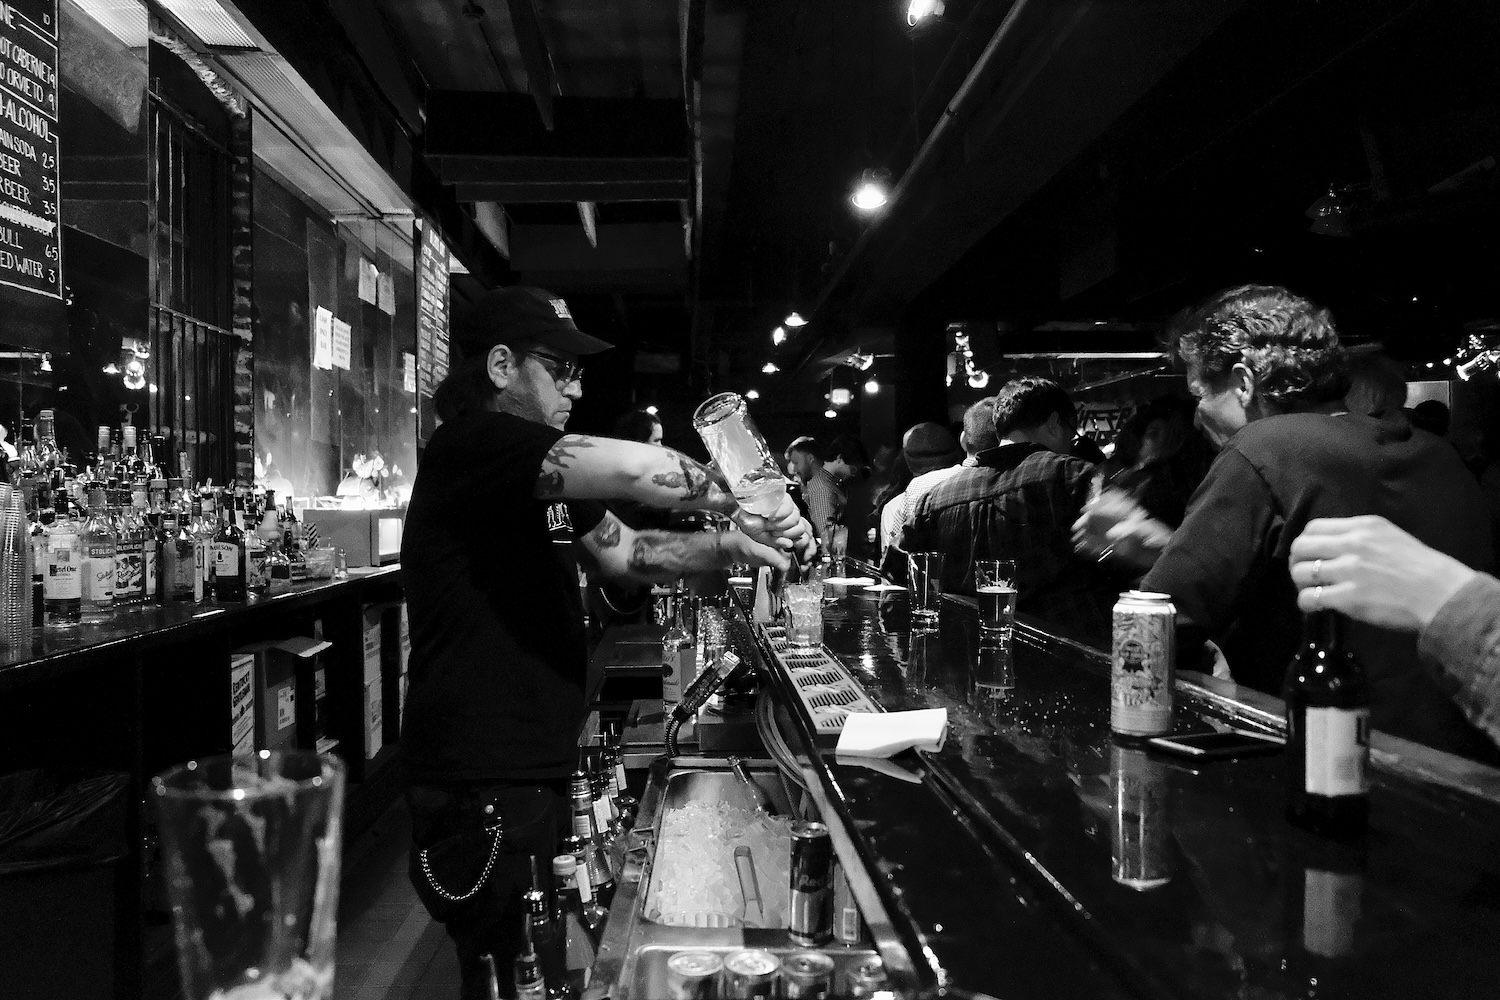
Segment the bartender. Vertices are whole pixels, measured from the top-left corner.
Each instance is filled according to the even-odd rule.
[[[411,637],[409,690],[402,735],[413,835],[409,874],[431,916],[444,923],[458,950],[464,1000],[488,997],[487,954],[494,954],[500,988],[508,994],[510,961],[522,946],[522,891],[531,885],[530,855],[548,868],[569,811],[567,779],[576,764],[578,740],[591,689],[575,558],[608,576],[655,583],[742,563],[786,569],[791,558],[810,559],[813,533],[789,500],[769,519],[745,513],[717,472],[673,450],[636,442],[563,433],[573,404],[581,395],[582,359],[610,345],[578,330],[563,299],[540,289],[519,286],[490,291],[454,326],[454,365],[433,396],[440,423],[426,446],[413,488],[400,555]],[[711,510],[732,517],[740,531],[708,533],[633,530],[606,510],[603,501],[617,497],[667,510]]]

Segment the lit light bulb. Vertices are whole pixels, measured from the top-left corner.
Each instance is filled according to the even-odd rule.
[[[878,393],[880,387],[878,381],[872,377],[864,385],[864,390],[866,394],[874,395]]]
[[[785,326],[793,328],[799,328],[807,324],[807,320],[794,310],[784,320]]]
[[[825,410],[824,417],[831,419],[835,418],[837,414],[835,410],[831,408]]]
[[[766,374],[773,374],[779,372],[779,366],[772,362],[768,362],[762,367],[761,371]]]
[[[940,16],[944,11],[944,5],[943,0],[910,0],[907,12],[908,26],[914,26],[927,16]]]
[[[144,364],[137,358],[132,358],[126,365],[124,370],[123,385],[128,390],[140,390],[146,386],[146,376]]]
[[[971,368],[968,377],[968,384],[971,388],[978,389],[982,389],[986,387],[989,381],[989,373],[983,370]]]
[[[774,346],[780,346],[785,342],[788,336],[786,330],[783,326],[778,326],[772,332],[771,338]]]
[[[838,407],[848,406],[852,401],[853,395],[851,390],[846,388],[836,388],[831,390],[829,398],[833,406]]]
[[[872,213],[884,207],[888,202],[889,196],[885,186],[872,178],[867,178],[862,180],[860,184],[851,196],[851,203],[856,210],[866,213]]]
[[[645,408],[645,412],[655,417],[658,413],[658,408],[654,405],[649,405]]]
[[[110,375],[118,375],[120,370],[115,362],[111,362],[102,368],[102,373]]]
[[[745,393],[745,397],[750,400],[755,400],[761,398],[757,389],[750,389]]]

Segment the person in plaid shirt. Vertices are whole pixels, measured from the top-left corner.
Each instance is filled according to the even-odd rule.
[[[976,559],[1009,559],[1017,561],[1018,610],[1039,616],[1077,637],[1098,642],[1108,637],[1111,606],[1119,588],[1098,563],[1075,555],[1070,529],[1088,500],[1094,465],[1068,456],[1076,425],[1074,404],[1066,391],[1050,380],[1028,377],[1010,381],[995,397],[994,419],[1000,445],[979,454],[975,468],[965,468],[931,489],[918,504],[903,533],[903,550],[943,552],[945,556],[943,587],[947,593],[973,594],[973,564]]]

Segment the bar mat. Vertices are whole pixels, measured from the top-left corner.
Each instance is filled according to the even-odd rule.
[[[843,729],[845,718],[852,712],[874,713],[880,711],[842,664],[823,647],[816,649],[795,649],[787,645],[785,628],[780,626],[762,626],[775,656],[795,687],[818,734],[839,734]]]

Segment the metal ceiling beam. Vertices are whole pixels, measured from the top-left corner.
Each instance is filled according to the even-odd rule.
[[[687,158],[689,139],[680,102],[671,99],[558,97],[553,102],[554,128],[548,129],[530,100],[523,95],[470,91],[433,91],[426,105],[425,152],[431,155],[514,156],[521,155],[638,157],[667,156]]]
[[[550,132],[554,126],[554,100],[559,91],[555,68],[535,0],[507,0],[514,34],[527,74],[529,92],[545,127]]]
[[[475,181],[454,183],[451,188],[456,199],[462,202],[496,201],[505,204],[524,204],[580,202],[609,203],[675,201],[685,199],[688,194],[688,182],[680,178],[672,180],[569,180]]]

